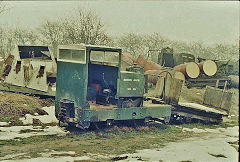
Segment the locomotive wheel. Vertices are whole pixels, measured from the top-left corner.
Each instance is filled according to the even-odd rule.
[[[164,117],[164,124],[169,124],[171,118],[169,117]]]

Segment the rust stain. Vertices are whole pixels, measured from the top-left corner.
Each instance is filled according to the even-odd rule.
[[[18,74],[18,73],[21,69],[21,61],[17,61],[16,68],[16,74]]]
[[[13,55],[9,55],[5,61],[4,60],[5,67],[3,71],[2,76],[4,78],[9,75],[10,71],[11,71],[12,65],[14,58],[14,56]]]
[[[43,77],[45,66],[40,66],[39,72],[37,76],[35,77],[38,78]]]
[[[9,75],[10,72],[12,67],[10,66],[12,65],[6,65],[3,72],[2,77],[4,78]]]
[[[11,66],[13,62],[14,58],[14,56],[13,55],[9,55],[5,61],[4,64],[9,65]]]
[[[24,65],[23,67],[24,71],[24,75],[25,85],[27,85],[30,81],[31,77],[32,79],[32,74],[33,66],[31,65],[28,66]]]

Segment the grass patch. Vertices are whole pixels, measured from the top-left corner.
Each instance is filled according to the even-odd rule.
[[[193,132],[184,132],[180,129],[174,125],[152,125],[148,126],[141,126],[136,128],[128,127],[118,127],[116,126],[109,128],[96,131],[82,131],[78,129],[68,130],[72,133],[65,136],[47,135],[49,136],[35,136],[27,138],[15,140],[4,141],[0,141],[0,156],[8,154],[26,153],[33,157],[39,157],[41,152],[46,152],[46,149],[50,150],[61,151],[74,151],[77,153],[73,156],[88,156],[88,153],[96,154],[109,155],[116,155],[116,156],[127,153],[133,153],[138,150],[163,147],[170,142],[176,142],[183,139],[192,137],[196,137],[204,135],[206,133],[201,133],[197,134]],[[231,126],[237,123],[232,122],[230,123],[221,123],[218,125],[205,125],[200,123],[192,124],[184,124],[179,127],[196,128],[202,129],[209,128],[213,128],[226,127]],[[26,131],[21,133],[25,133],[29,130],[24,130]]]
[[[111,154],[118,155],[126,153],[133,153],[137,150],[155,148],[162,146],[169,142],[174,142],[188,137],[199,136],[191,132],[182,132],[182,130],[177,128],[174,126],[170,126],[158,127],[152,126],[148,128],[144,127],[139,127],[135,129],[126,127],[114,127],[109,129],[105,129],[101,131],[93,131],[87,132],[79,131],[69,135],[63,137],[55,136],[36,136],[18,140],[0,141],[0,145],[5,147],[0,148],[1,154],[8,153],[9,149],[17,153],[23,153],[21,152],[29,153],[33,156],[38,156],[37,153],[44,152],[45,149],[53,150],[58,151],[75,151],[77,156],[87,155],[87,153],[113,155]]]
[[[0,122],[6,122],[10,124],[7,126],[14,126],[12,125],[18,126],[19,125],[23,125],[22,121],[18,119],[20,118],[18,117],[12,116],[8,116],[6,117],[0,117]],[[1,116],[1,113],[0,115]]]

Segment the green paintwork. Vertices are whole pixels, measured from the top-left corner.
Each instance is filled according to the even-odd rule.
[[[178,65],[183,64],[187,62],[195,62],[195,56],[191,54],[187,53],[178,53],[180,54],[176,54],[173,56],[174,60],[174,64],[175,66]]]
[[[88,67],[90,55],[90,51],[92,50],[99,51],[109,51],[118,52],[119,54],[119,61],[117,66],[121,66],[121,49],[107,47],[95,46],[87,45],[89,46],[81,45],[63,45],[58,47],[58,60],[57,64],[56,95],[55,99],[56,101],[56,114],[59,112],[60,108],[60,101],[64,99],[68,99],[69,100],[74,101],[75,106],[78,107],[85,109],[89,109],[89,106],[87,100],[88,75]],[[62,48],[63,49],[86,50],[86,61],[84,62],[79,62],[72,60],[60,60],[59,53],[59,52]],[[94,61],[94,65],[113,66],[111,63],[107,63]],[[119,69],[118,72],[119,74]]]
[[[217,74],[220,75],[239,75],[239,60],[235,62],[230,60],[215,60],[215,62],[217,65],[218,70]]]
[[[87,107],[87,101],[86,99],[87,89],[88,67],[87,62],[85,63],[75,63],[67,61],[68,62],[58,60],[57,65],[57,74],[56,83],[57,81],[56,88],[56,98],[55,96],[56,104],[56,113],[59,112],[60,107],[59,103],[61,99],[66,99],[74,101],[75,106],[83,107]],[[58,48],[60,49],[85,49],[83,48],[85,47],[73,45],[75,46],[62,46]],[[58,59],[59,58],[59,54],[58,52]],[[88,60],[88,56],[87,59],[85,60]]]
[[[127,71],[136,72],[137,73],[144,74],[144,68],[142,66],[134,65],[132,66],[131,66],[126,69]]]
[[[167,105],[160,105],[158,104],[145,107],[120,108],[108,109],[101,108],[101,106],[96,110],[90,108],[88,101],[94,98],[93,91],[88,90],[90,85],[99,83],[102,88],[107,88],[112,87],[112,89],[116,89],[115,99],[136,97],[143,98],[145,81],[144,78],[143,69],[137,67],[133,67],[127,70],[129,71],[120,71],[121,67],[121,49],[116,48],[87,45],[69,45],[65,46],[60,46],[59,49],[75,49],[71,51],[85,50],[86,59],[79,62],[73,59],[74,54],[70,52],[71,57],[68,61],[63,59],[67,58],[64,53],[63,57],[59,60],[59,50],[58,53],[56,95],[55,100],[56,98],[56,115],[59,113],[61,100],[66,99],[74,102],[74,107],[76,111],[75,118],[68,118],[66,119],[68,123],[74,123],[79,125],[83,128],[87,128],[90,122],[106,121],[110,119],[115,120],[122,120],[143,119],[147,117],[154,118],[170,117],[171,113],[171,106]],[[105,62],[106,55],[112,52],[116,52],[119,53],[118,62]],[[99,56],[103,55],[101,52],[105,50],[104,57],[100,57],[93,60],[91,53],[93,51],[100,54]],[[64,50],[68,52],[72,50]]]
[[[94,122],[105,121],[110,119],[115,120],[126,120],[139,119],[143,119],[147,117],[156,118],[160,118],[167,117],[171,115],[171,106],[169,105],[161,105],[159,104],[158,106],[150,107],[144,107],[124,108],[117,108],[110,110],[84,110],[78,109],[78,119],[82,119],[80,121],[90,122]]]
[[[132,72],[126,71],[124,72],[120,72],[120,79],[118,79],[118,92],[117,96],[120,97],[142,97],[144,93],[144,76],[143,74]]]
[[[158,57],[158,64],[162,65],[160,66],[170,67],[174,67],[173,51],[173,49],[168,47],[164,48],[163,48],[159,54]]]
[[[86,84],[87,86],[87,71],[88,67],[87,64],[68,63],[64,62],[58,62],[58,68],[57,77],[56,82],[57,80],[56,89],[56,98],[57,104],[60,100],[64,99],[68,99],[74,101],[75,105],[75,106],[82,107],[87,107],[87,102],[86,98],[87,90]]]

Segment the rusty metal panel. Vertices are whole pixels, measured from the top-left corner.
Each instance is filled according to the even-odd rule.
[[[164,77],[159,77],[159,79],[158,79],[154,93],[154,97],[158,97],[161,98],[163,94],[164,86]]]
[[[231,105],[232,93],[227,91],[225,91],[221,89],[211,87],[207,86],[206,89],[204,96],[203,104],[212,106],[216,108],[222,109],[228,112],[230,111]]]
[[[176,105],[177,105],[180,97],[182,87],[183,83],[183,81],[175,78],[168,77],[165,82],[165,95],[164,99],[167,104]]]
[[[232,93],[228,92],[223,92],[223,96],[221,101],[222,101],[221,105],[221,109],[223,109],[227,111],[228,112],[229,112],[231,108],[232,98]]]
[[[221,102],[220,100],[222,96],[222,92],[221,91],[216,89],[212,87],[207,86],[206,89],[204,96],[203,104],[210,105],[210,106],[219,107],[221,106]]]

